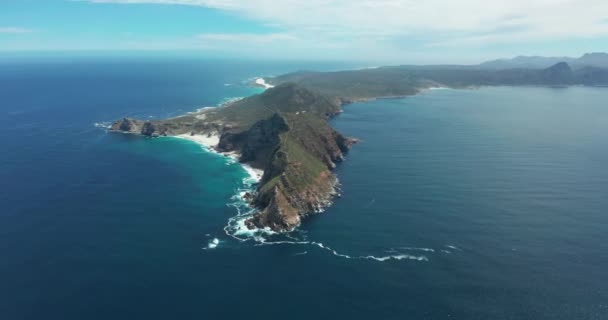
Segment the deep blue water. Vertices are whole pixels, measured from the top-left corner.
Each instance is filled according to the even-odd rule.
[[[97,61],[83,59],[71,64],[67,61],[0,63],[0,319],[235,319],[240,318],[463,319],[608,319],[608,170],[604,170],[608,159],[608,88],[485,88],[477,90],[438,90],[399,100],[382,100],[345,106],[345,112],[331,122],[338,130],[361,139],[336,171],[342,182],[342,198],[323,214],[311,218],[289,240],[300,244],[257,245],[252,241],[240,242],[223,233],[228,220],[238,212],[230,204],[247,176],[242,168],[187,141],[109,134],[94,125],[127,116],[150,118],[171,116],[260,91],[246,86],[246,79],[301,69],[329,70],[357,65],[267,62],[136,59]],[[206,249],[211,238],[221,240],[217,249]]]

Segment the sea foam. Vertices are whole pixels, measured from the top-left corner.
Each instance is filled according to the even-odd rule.
[[[217,248],[220,243],[219,239],[218,238],[214,238],[208,242],[206,250],[207,249],[213,249]]]
[[[98,128],[106,129],[110,129],[112,124],[111,122],[98,122],[94,123],[94,126]]]
[[[267,83],[266,82],[264,78],[256,78],[255,81],[256,84],[266,89],[273,88],[274,86]]]

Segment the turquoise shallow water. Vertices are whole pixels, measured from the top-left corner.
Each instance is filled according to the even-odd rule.
[[[350,105],[331,124],[342,132],[361,139],[336,171],[341,180],[343,197],[323,214],[309,218],[302,228],[288,237],[267,237],[265,246],[253,241],[241,242],[225,234],[224,227],[237,213],[233,198],[244,186],[245,171],[239,166],[188,141],[170,138],[147,139],[131,135],[109,134],[94,125],[124,116],[166,117],[255,92],[241,81],[256,76],[306,68],[331,69],[336,65],[287,64],[217,61],[152,61],[122,63],[97,61],[65,65],[58,62],[5,66],[0,72],[0,146],[4,152],[0,162],[0,284],[0,312],[4,319],[116,319],[285,318],[301,319],[334,317],[400,319],[603,319],[608,317],[607,240],[608,176],[603,167],[608,159],[606,132],[608,125],[607,90],[599,88],[484,88],[477,90],[438,90],[399,100],[381,100]],[[209,240],[219,239],[218,248],[208,251]]]

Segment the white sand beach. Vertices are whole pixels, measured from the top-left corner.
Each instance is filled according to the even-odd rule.
[[[259,86],[266,88],[266,89],[273,88],[274,86],[267,83],[266,82],[263,78],[257,78],[255,81],[255,83]]]
[[[180,135],[175,136],[175,137],[189,140],[200,144],[210,149],[216,150],[215,149],[219,143],[219,136],[216,132],[215,134],[201,135],[182,134]]]
[[[184,139],[195,142],[203,146],[210,151],[219,154],[235,159],[236,162],[240,155],[236,152],[218,152],[216,149],[219,143],[220,137],[216,132],[212,134],[199,135],[183,134],[174,136],[174,137]],[[258,182],[260,181],[264,173],[264,171],[260,169],[254,168],[247,164],[241,164],[245,171],[249,174],[251,178]]]

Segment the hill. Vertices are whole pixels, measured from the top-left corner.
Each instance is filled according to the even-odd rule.
[[[521,68],[530,69],[542,69],[547,68],[560,62],[566,62],[575,69],[578,69],[586,67],[608,68],[608,53],[587,53],[578,58],[566,57],[553,57],[531,56],[520,56],[510,59],[499,59],[485,62],[479,65],[479,67],[487,69],[496,69],[494,70],[505,69]]]
[[[342,110],[335,100],[291,83],[287,83],[268,90],[263,93],[214,109],[208,109],[167,120],[147,121],[126,118],[113,123],[112,130],[139,134],[152,137],[185,135],[211,137],[217,137],[217,143],[211,147],[220,152],[239,154],[241,162],[245,162],[265,171],[252,202],[260,211],[246,223],[251,229],[268,227],[276,231],[288,231],[298,226],[303,216],[320,210],[329,204],[336,191],[337,177],[330,171],[344,158],[344,154],[356,140],[344,136],[329,126],[327,120]]]

